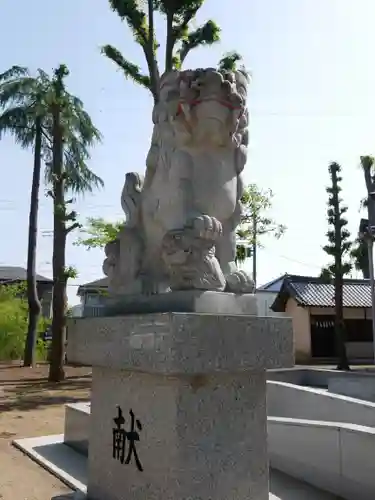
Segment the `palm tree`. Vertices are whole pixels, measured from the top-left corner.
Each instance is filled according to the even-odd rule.
[[[164,71],[169,71],[173,69],[180,69],[189,53],[198,47],[213,44],[220,41],[220,29],[214,21],[210,20],[194,30],[188,30],[204,0],[145,0],[141,2],[137,0],[109,0],[111,9],[117,13],[121,20],[126,21],[133,34],[135,42],[142,48],[146,61],[148,74],[142,73],[138,65],[124,58],[120,51],[111,45],[102,46],[102,52],[118,66],[127,78],[150,91],[156,104],[159,98],[159,89],[160,71],[156,53],[159,45],[156,39],[154,25],[154,17],[156,12],[162,14],[166,21],[166,33]],[[217,67],[223,71],[233,69],[237,62],[241,60],[241,56],[235,52],[231,52],[223,57]]]
[[[38,210],[40,182],[43,159],[46,165],[45,174],[47,182],[51,184],[54,178],[51,159],[53,155],[52,112],[55,101],[53,81],[45,72],[39,69],[35,78],[31,76],[27,68],[15,66],[0,75],[0,137],[9,132],[23,148],[34,147],[34,164],[30,206],[27,275],[27,289],[29,308],[28,332],[25,345],[24,366],[31,366],[34,362],[38,318],[41,309],[36,286],[36,259]],[[103,184],[102,180],[88,169],[86,162],[89,157],[87,149],[93,141],[100,138],[99,132],[95,129],[80,100],[65,92],[63,101],[69,104],[64,109],[70,110],[69,114],[64,111],[63,116],[65,144],[63,157],[64,165],[64,185],[66,189],[83,193]]]
[[[37,326],[41,308],[37,290],[36,269],[37,230],[38,216],[39,192],[42,163],[42,153],[44,145],[42,131],[45,109],[44,97],[46,89],[46,82],[44,73],[39,71],[37,77],[32,77],[26,68],[14,66],[7,71],[0,75],[0,137],[9,132],[23,148],[34,148],[34,162],[30,202],[27,265],[27,293],[29,310],[28,327],[24,356],[24,366],[30,366],[34,364],[35,360],[34,356],[37,332]]]
[[[48,177],[52,182],[52,189],[50,193],[53,199],[54,224],[53,239],[53,279],[54,283],[53,296],[52,342],[49,377],[50,381],[58,382],[64,379],[64,362],[66,331],[66,288],[69,272],[65,262],[66,239],[68,234],[80,225],[76,220],[76,211],[68,211],[68,205],[73,201],[64,199],[67,191],[78,192],[92,191],[94,187],[103,186],[103,181],[89,170],[86,162],[90,157],[88,148],[101,139],[99,131],[94,126],[81,101],[67,93],[63,79],[70,73],[65,65],[60,65],[54,72],[52,83],[51,108],[52,120],[50,132],[52,141],[51,171],[48,171]]]

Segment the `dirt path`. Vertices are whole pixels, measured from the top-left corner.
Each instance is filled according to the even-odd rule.
[[[89,400],[91,381],[91,370],[86,368],[74,368],[68,367],[66,371],[67,377],[63,384],[58,385],[48,384],[47,380],[48,366],[42,365],[34,369],[22,368],[16,365],[0,365],[0,500],[50,500],[53,496],[69,492],[67,487],[11,445],[13,439],[25,437],[33,437],[51,434],[62,434],[64,424],[64,405],[69,402]]]

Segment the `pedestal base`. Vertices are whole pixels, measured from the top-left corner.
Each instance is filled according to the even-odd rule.
[[[69,323],[68,360],[93,365],[93,373],[89,451],[88,499],[93,500],[212,500],[269,500],[268,475],[266,409],[266,369],[293,365],[293,334],[290,318],[262,318],[255,316],[175,313],[76,319]]]
[[[208,291],[191,290],[187,291],[175,291],[147,296],[148,295],[126,295],[119,297],[110,298],[107,306],[104,310],[104,316],[130,314],[161,313],[170,312],[184,312],[199,313],[222,314],[236,314],[257,315],[257,302],[255,294],[238,294],[222,292]]]
[[[119,372],[105,368],[93,368],[93,390],[89,455],[89,473],[88,496],[91,500],[152,500],[169,499],[178,500],[191,498],[223,500],[232,499],[269,500],[267,445],[265,372],[246,373],[235,375],[227,374],[184,376],[158,376],[140,373]],[[142,425],[142,430],[134,426],[140,437],[134,444],[139,460],[132,454],[128,465],[113,457],[113,439],[112,430],[115,426],[113,419],[118,415],[117,405],[121,407],[125,421],[123,426],[126,431],[131,431],[131,410]],[[126,444],[125,461],[131,445],[128,439]]]

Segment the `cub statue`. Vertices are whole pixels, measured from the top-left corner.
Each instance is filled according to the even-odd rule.
[[[117,240],[107,245],[103,269],[110,282],[110,292],[115,294],[160,293],[177,290],[212,290],[239,293],[253,293],[254,284],[250,276],[236,267],[236,229],[241,219],[241,197],[243,193],[242,173],[247,157],[249,113],[246,106],[249,78],[244,71],[220,72],[213,68],[167,72],[160,79],[160,98],[153,110],[153,135],[146,162],[146,174],[144,180],[136,173],[127,173],[122,196],[122,207],[127,217],[123,228]]]

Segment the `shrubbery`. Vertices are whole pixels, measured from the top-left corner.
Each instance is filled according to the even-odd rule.
[[[0,286],[0,360],[14,360],[23,358],[27,330],[28,316],[28,305],[25,296],[25,284],[19,285],[4,285]],[[41,317],[38,328],[38,332],[40,336],[37,341],[37,357],[40,361],[46,359],[47,351],[46,344],[43,340],[42,335],[47,328],[49,321]]]

